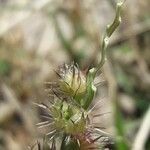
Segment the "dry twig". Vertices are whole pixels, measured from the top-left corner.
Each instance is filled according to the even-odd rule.
[[[145,143],[150,133],[150,106],[144,117],[143,121],[139,130],[136,136],[135,140],[133,144],[132,150],[144,150]]]

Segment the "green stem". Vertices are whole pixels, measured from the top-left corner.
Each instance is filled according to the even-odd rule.
[[[116,11],[116,15],[113,22],[111,23],[113,24],[107,25],[106,32],[103,39],[102,43],[101,52],[101,59],[96,68],[96,72],[100,69],[102,69],[100,68],[104,65],[106,58],[106,50],[109,43],[109,40],[111,36],[118,26],[120,25],[121,21],[121,10],[123,3],[124,2],[118,2],[117,4]]]
[[[110,38],[113,33],[119,25],[121,22],[121,10],[123,3],[124,2],[118,2],[117,5],[116,11],[116,15],[112,23],[113,24],[108,25],[106,29],[106,33],[105,34],[102,42],[101,53],[101,59],[100,61],[95,68],[90,69],[88,73],[87,82],[87,89],[86,93],[87,93],[84,99],[83,108],[86,109],[88,108],[92,101],[94,97],[96,90],[96,88],[93,83],[96,75],[97,73],[101,68],[104,64],[105,63],[106,55],[106,51],[109,41]]]

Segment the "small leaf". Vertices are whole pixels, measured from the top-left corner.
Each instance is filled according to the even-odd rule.
[[[95,73],[95,68],[91,68],[93,69],[90,69],[87,77],[87,86],[86,93],[85,97],[82,102],[82,107],[85,109],[87,109],[91,103],[93,99],[96,92],[96,86],[95,88],[93,81],[94,83]]]

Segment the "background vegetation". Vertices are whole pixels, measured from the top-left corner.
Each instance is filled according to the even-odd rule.
[[[0,0],[0,150],[18,150],[27,149],[27,145],[33,145],[36,141],[41,139],[45,131],[37,129],[35,125],[40,119],[39,115],[40,113],[33,104],[33,102],[46,102],[48,99],[48,91],[45,83],[49,81],[54,81],[56,77],[54,70],[65,62],[69,63],[73,61],[77,62],[84,73],[90,67],[94,66],[98,57],[101,38],[105,30],[106,25],[110,23],[115,14],[115,0],[32,0]],[[99,122],[98,126],[104,126],[107,132],[117,139],[113,149],[123,150],[126,149],[141,150],[150,150],[150,111],[150,43],[150,17],[149,12],[150,6],[149,0],[127,0],[124,5],[122,16],[122,24],[111,39],[109,47],[107,51],[107,60],[103,68],[101,75],[97,77],[95,82],[99,87],[94,103],[99,100],[102,107],[95,110],[99,112],[105,112],[110,111],[111,113],[97,118]],[[123,141],[124,145],[117,144],[119,140]]]

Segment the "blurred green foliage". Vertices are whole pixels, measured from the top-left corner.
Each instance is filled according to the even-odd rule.
[[[7,60],[1,59],[0,60],[0,75],[2,76],[6,76],[10,73],[11,69],[11,65]]]

